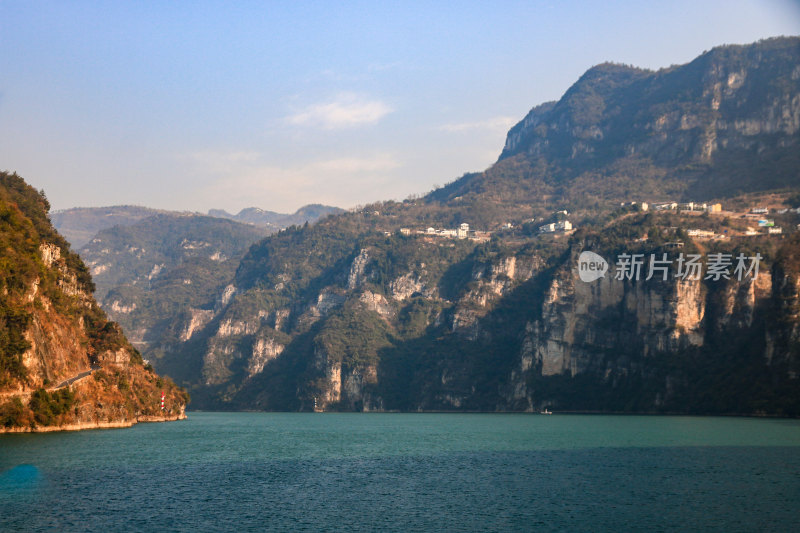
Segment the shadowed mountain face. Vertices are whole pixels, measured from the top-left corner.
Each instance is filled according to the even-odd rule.
[[[787,38],[714,49],[688,64],[654,72],[609,63],[590,69],[559,101],[538,105],[510,133],[499,161],[484,172],[467,175],[419,199],[375,204],[272,235],[249,247],[222,289],[178,315],[170,314],[173,335],[158,346],[145,347],[155,366],[191,388],[198,406],[217,409],[332,410],[536,410],[541,409],[705,413],[800,413],[800,279],[798,213],[787,209],[800,206],[800,38]],[[710,269],[712,254],[761,258],[759,276],[683,279],[675,276],[679,253],[699,254],[703,269]],[[672,269],[666,279],[615,277],[616,257],[624,253],[669,259]],[[644,210],[619,205],[628,201],[722,203],[725,211]],[[590,284],[580,279],[576,265],[583,250],[590,250],[610,261],[609,273]],[[781,233],[757,225],[745,212],[764,204]]]

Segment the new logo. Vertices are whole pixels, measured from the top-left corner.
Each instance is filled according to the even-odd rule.
[[[583,251],[578,258],[578,271],[580,279],[584,282],[591,282],[605,276],[605,274],[608,270],[608,263],[602,256],[590,251]]]

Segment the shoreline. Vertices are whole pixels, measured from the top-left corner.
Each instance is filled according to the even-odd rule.
[[[52,426],[22,427],[0,428],[0,434],[17,433],[44,433],[64,431],[78,431],[100,429],[111,429],[128,428],[140,423],[153,423],[179,421],[187,419],[187,415],[183,412],[179,414],[167,416],[155,416],[143,415],[132,420],[121,420],[106,422],[85,422]]]

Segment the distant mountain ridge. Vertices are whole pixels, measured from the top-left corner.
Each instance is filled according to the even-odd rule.
[[[132,225],[148,217],[160,214],[169,214],[177,216],[186,216],[194,213],[147,208],[149,207],[123,205],[92,208],[73,208],[55,211],[50,214],[50,219],[57,230],[63,234],[75,249],[79,249],[90,241],[99,231],[116,226],[127,226]],[[317,204],[312,204],[300,208],[294,214],[285,214],[262,210],[256,207],[244,209],[236,215],[232,215],[223,210],[213,209],[209,211],[208,216],[233,220],[239,222],[265,227],[273,231],[296,224],[312,223],[325,215],[343,212],[339,208]]]
[[[278,229],[294,225],[301,225],[307,222],[312,223],[325,216],[345,212],[340,208],[318,204],[310,204],[299,208],[294,214],[286,214],[269,211],[254,207],[242,209],[238,214],[231,214],[224,210],[215,209],[209,210],[208,215],[220,218],[224,218],[241,222],[274,229]]]
[[[70,243],[74,249],[78,249],[90,241],[95,234],[103,229],[119,225],[124,226],[133,224],[147,217],[166,212],[166,211],[139,206],[130,206],[126,205],[94,208],[73,208],[50,212],[50,219],[54,226]]]

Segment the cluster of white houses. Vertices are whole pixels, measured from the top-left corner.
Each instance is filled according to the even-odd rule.
[[[690,202],[684,203],[670,202],[652,203],[653,208],[658,211],[668,210],[691,211],[702,211],[712,213],[717,213],[722,211],[722,207],[720,203],[714,203],[714,204]],[[623,207],[633,206],[634,207],[638,206],[643,211],[648,211],[650,208],[650,204],[646,202],[624,202],[619,205]]]
[[[414,234],[435,237],[478,240],[479,241],[488,240],[491,235],[490,231],[480,231],[470,230],[469,223],[461,223],[458,228],[439,228],[429,227],[424,230],[413,230],[409,228],[400,228],[400,234],[408,236]],[[712,213],[721,213],[722,207],[720,203],[711,204],[690,202],[686,203],[667,202],[650,204],[646,202],[623,202],[620,207],[637,207],[643,211],[648,211],[651,207],[656,210],[697,211]],[[575,226],[567,219],[542,225],[538,229],[539,233],[562,233],[571,231]],[[728,239],[729,235],[717,234],[711,230],[689,229],[685,231],[688,236],[703,239]],[[774,226],[774,221],[759,218],[758,225],[762,228],[766,228],[766,234],[781,234],[783,229]],[[749,218],[757,218],[769,213],[769,208],[756,207],[751,209],[749,213],[745,216]],[[743,235],[748,236],[765,234],[749,227]],[[800,208],[779,210],[779,214],[790,212],[796,212],[800,215]],[[501,229],[513,229],[512,223],[505,223]],[[558,215],[569,215],[565,210],[554,213]],[[533,219],[525,222],[532,222]]]
[[[652,208],[658,211],[670,210],[683,211],[698,211],[712,213],[722,213],[722,207],[720,203],[712,203],[714,204],[689,202],[685,203],[669,202],[664,202],[660,203],[653,203]],[[745,216],[751,218],[769,214],[770,210],[766,207],[752,207]],[[619,205],[623,207],[639,206],[642,211],[648,211],[651,205],[646,202],[624,202]],[[800,207],[795,208],[788,208],[777,210],[777,214],[795,213],[800,214]]]
[[[488,240],[491,236],[493,232],[471,230],[468,223],[461,223],[458,228],[453,229],[447,228],[439,228],[429,227],[424,230],[414,230],[404,227],[399,229],[402,235],[409,236],[413,234],[434,237],[452,238],[461,239],[470,239],[480,241]],[[568,220],[561,221],[543,225],[539,227],[539,233],[549,233],[566,232],[573,229],[572,223]],[[502,227],[502,229],[512,229],[514,224],[506,223]],[[384,232],[388,235],[390,232]]]
[[[481,232],[470,230],[469,223],[461,223],[457,229],[440,229],[429,227],[424,230],[418,230],[414,231],[409,228],[401,228],[399,232],[403,235],[410,235],[413,233],[421,235],[463,239],[469,238],[480,239],[486,238],[489,234],[489,232]]]
[[[645,202],[622,202],[619,207],[638,207],[642,211],[647,211],[652,208],[657,211],[671,210],[676,211],[698,211],[710,213],[722,213],[722,207],[720,203],[713,204],[690,202],[685,203],[671,202],[665,202],[649,204]],[[782,228],[775,226],[774,221],[763,217],[770,212],[767,207],[754,207],[741,217],[757,220],[759,228],[747,228],[741,236],[773,235],[782,233]],[[685,230],[688,236],[700,239],[711,239],[716,240],[729,238],[728,234],[718,234],[713,231],[693,228]],[[778,215],[793,212],[800,214],[800,208],[777,210]]]
[[[775,226],[773,221],[761,220],[759,222],[759,227],[766,228],[766,232],[750,227],[749,227],[744,231],[743,236],[749,237],[749,236],[782,234],[782,228]],[[700,239],[709,239],[718,240],[727,239],[730,237],[725,234],[718,234],[713,231],[700,229],[689,229],[685,231],[688,236]]]
[[[700,229],[687,229],[686,233],[689,237],[693,237],[699,239],[707,239],[718,240],[727,239],[730,237],[725,234],[718,234],[713,231]],[[766,228],[766,232],[749,227],[744,231],[743,236],[754,236],[768,234],[766,235],[782,234],[782,228],[774,226],[774,223],[770,225],[760,224],[759,225]],[[768,221],[759,221],[763,223]]]
[[[766,228],[766,234],[770,235],[775,234],[782,234],[782,227],[776,226],[773,219],[760,218],[764,215],[769,214],[769,209],[765,207],[756,207],[751,209],[749,213],[745,214],[743,218],[757,220],[758,228]],[[752,236],[764,234],[763,232],[749,226],[743,235],[748,236]],[[788,209],[776,211],[781,215],[794,210]],[[800,213],[800,207],[795,212]]]

